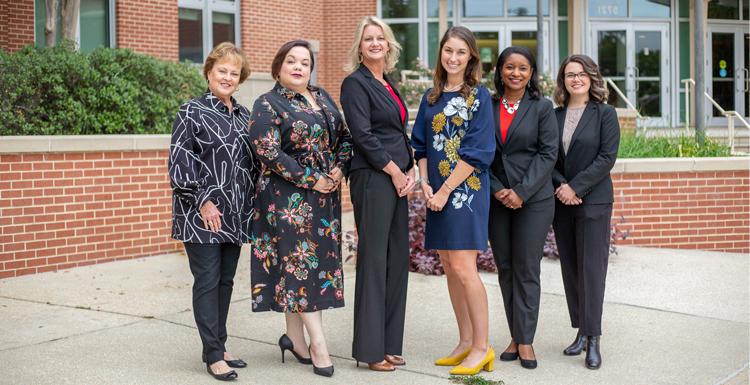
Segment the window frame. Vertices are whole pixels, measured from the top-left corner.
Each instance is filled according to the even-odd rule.
[[[234,44],[239,46],[241,39],[240,32],[241,0],[232,1],[222,0],[178,0],[178,13],[180,8],[196,10],[201,11],[202,21],[202,34],[203,40],[202,45],[203,53],[201,62],[205,62],[206,58],[213,48],[213,12],[219,12],[234,15]],[[178,42],[178,52],[180,48]]]

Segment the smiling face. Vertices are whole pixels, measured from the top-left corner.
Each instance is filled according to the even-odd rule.
[[[565,88],[571,97],[576,96],[580,96],[587,97],[591,86],[591,80],[589,76],[585,71],[583,66],[579,63],[575,62],[570,62],[565,66],[564,75]]]
[[[223,100],[228,100],[237,89],[239,82],[241,71],[241,65],[239,61],[232,57],[228,57],[216,62],[207,75],[208,81],[208,87],[213,94]]]
[[[463,76],[470,58],[470,49],[467,43],[461,39],[453,37],[451,37],[444,44],[441,51],[441,64],[449,76],[454,75],[460,75],[463,79]]]
[[[278,80],[282,86],[297,92],[303,92],[306,88],[310,80],[311,72],[311,61],[310,52],[306,47],[296,46],[289,50],[279,70]]]
[[[525,56],[515,53],[509,56],[501,68],[501,77],[503,85],[507,91],[519,91],[524,89],[530,80],[533,73],[529,60]]]
[[[385,57],[389,49],[389,44],[382,29],[378,26],[374,25],[367,25],[364,29],[359,49],[363,62],[367,61],[372,62],[385,61]]]

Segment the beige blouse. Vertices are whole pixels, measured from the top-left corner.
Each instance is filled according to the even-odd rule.
[[[575,108],[567,108],[566,113],[565,121],[563,130],[562,141],[565,153],[567,154],[572,137],[583,113],[585,109],[585,106]]]

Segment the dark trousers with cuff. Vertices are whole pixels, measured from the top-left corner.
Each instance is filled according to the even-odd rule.
[[[597,204],[568,206],[558,202],[553,225],[560,257],[560,264],[572,328],[578,328],[581,335],[590,336],[601,336],[601,322],[609,253],[612,204]]]
[[[227,338],[226,322],[233,289],[233,281],[237,267],[241,247],[231,243],[209,244],[188,243],[184,243],[186,253],[188,257],[191,271],[194,277],[193,292],[193,310],[196,323],[203,346],[203,354],[209,365],[224,359],[225,345]]]
[[[399,197],[389,176],[383,172],[370,169],[361,169],[352,172],[350,178],[350,188],[358,237],[354,315],[354,329],[352,349],[352,357],[359,361],[370,363],[383,361],[385,354],[402,355],[409,262],[408,213],[408,201],[406,197]]]

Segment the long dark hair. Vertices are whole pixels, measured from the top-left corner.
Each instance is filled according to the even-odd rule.
[[[556,86],[554,93],[554,100],[557,105],[566,107],[569,101],[570,95],[565,86],[565,69],[567,65],[573,62],[580,64],[583,68],[585,73],[589,76],[590,80],[589,96],[591,101],[602,103],[607,101],[609,93],[605,86],[605,82],[598,66],[593,59],[585,55],[578,54],[567,57],[561,64],[557,75]]]
[[[480,83],[482,74],[481,69],[479,53],[474,35],[468,28],[461,26],[454,26],[447,30],[440,42],[437,58],[437,64],[434,71],[433,82],[433,87],[427,98],[429,104],[434,104],[441,96],[447,80],[447,72],[443,67],[441,61],[442,49],[446,42],[451,38],[456,38],[465,42],[469,48],[470,58],[464,73],[464,83],[460,91],[464,99],[468,99],[473,87]]]
[[[526,92],[530,97],[532,99],[537,99],[542,95],[539,86],[539,81],[537,64],[534,56],[528,48],[521,46],[511,46],[502,51],[499,56],[495,67],[494,84],[496,92],[495,93],[495,98],[499,98],[503,96],[504,92],[504,88],[502,80],[502,68],[509,57],[513,54],[518,54],[523,56],[529,61],[532,73],[528,83]]]

